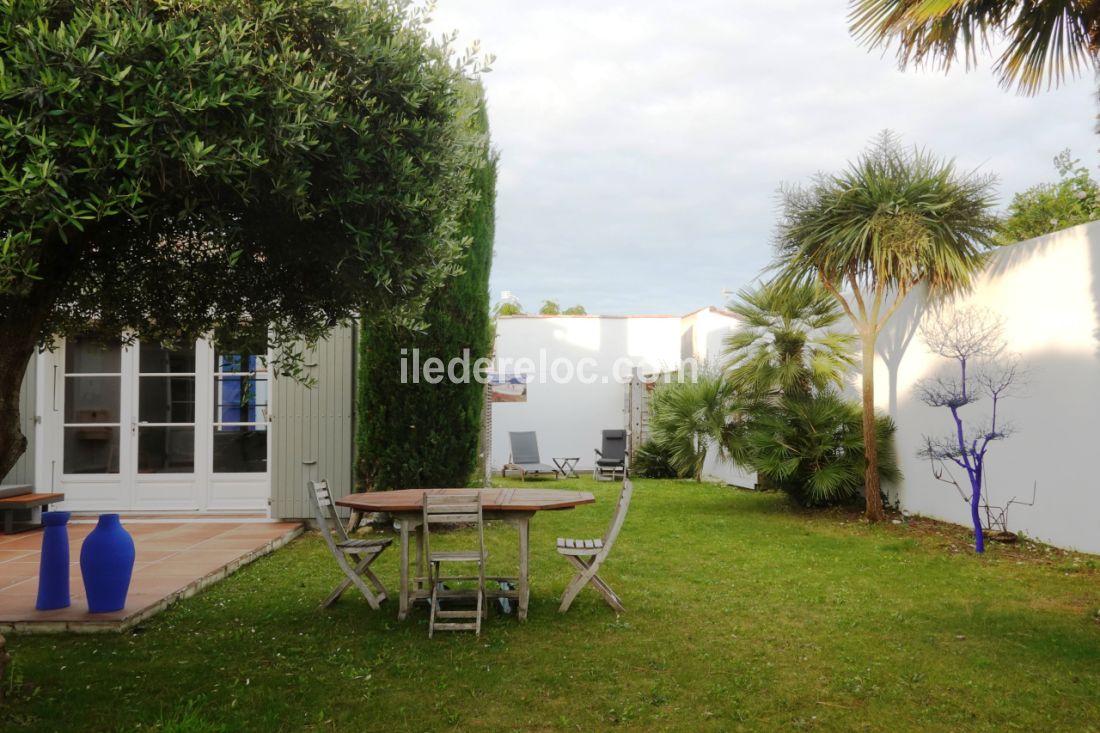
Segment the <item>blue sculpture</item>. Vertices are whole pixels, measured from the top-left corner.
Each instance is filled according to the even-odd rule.
[[[71,602],[70,595],[70,555],[67,524],[71,516],[69,512],[55,511],[43,513],[41,518],[44,529],[40,560],[38,593],[35,608],[39,610],[49,610],[69,607]]]
[[[80,552],[80,564],[90,613],[114,612],[124,608],[134,565],[135,549],[133,539],[121,524],[119,514],[104,514],[99,517],[98,525],[85,539]]]

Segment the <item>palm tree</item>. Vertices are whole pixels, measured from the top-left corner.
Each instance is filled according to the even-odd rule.
[[[729,356],[725,376],[731,387],[731,413],[724,432],[724,451],[736,463],[756,471],[761,485],[781,489],[803,505],[822,505],[847,500],[862,486],[865,461],[860,404],[846,401],[838,393],[854,366],[855,335],[837,329],[846,316],[830,293],[815,283],[800,283],[788,288],[772,281],[751,290],[742,290],[728,308],[740,317],[741,329],[725,339]],[[886,460],[880,462],[880,473],[893,479],[898,475],[896,460],[891,460],[893,425],[887,418],[878,418],[876,438]]]
[[[875,434],[873,374],[876,342],[880,331],[909,292],[924,283],[933,298],[968,290],[974,275],[983,267],[985,251],[994,245],[998,222],[992,210],[995,201],[991,177],[958,174],[952,162],[938,159],[923,151],[902,149],[891,134],[886,133],[842,173],[818,177],[810,187],[785,190],[777,240],[779,281],[788,288],[817,282],[835,298],[852,323],[861,342],[863,436]],[[876,441],[868,440],[866,446],[865,492],[867,517],[874,521],[883,518]]]
[[[994,67],[1004,87],[1016,86],[1021,93],[1033,94],[1045,84],[1049,88],[1079,74],[1083,68],[1096,67],[1100,46],[1100,0],[852,0],[849,18],[852,32],[862,43],[872,47],[881,47],[897,41],[900,66],[925,64],[947,70],[961,55],[967,68],[975,65],[979,51],[1002,39],[1007,42]]]
[[[830,293],[815,284],[800,284],[792,288],[784,288],[773,281],[751,290],[742,290],[728,308],[741,319],[741,328],[726,338],[727,351],[730,355],[726,368],[726,377],[738,393],[762,396],[800,395],[834,386],[842,389],[845,376],[854,364],[852,352],[856,339],[854,335],[833,330],[844,316]]]
[[[713,445],[721,449],[720,439],[729,413],[729,393],[727,384],[719,375],[701,374],[696,380],[659,385],[653,394],[649,426],[653,440],[681,476],[692,476],[698,483],[701,479],[708,449]]]

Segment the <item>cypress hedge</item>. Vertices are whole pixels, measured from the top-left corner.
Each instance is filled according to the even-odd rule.
[[[479,85],[473,88],[474,108],[469,125],[483,138],[479,166],[474,173],[475,200],[463,211],[460,227],[471,243],[459,263],[461,270],[434,293],[425,312],[423,329],[414,331],[401,324],[381,319],[365,320],[361,326],[359,349],[357,434],[357,475],[361,490],[388,490],[396,488],[459,487],[469,485],[477,460],[480,425],[484,403],[484,387],[472,378],[466,383],[453,383],[445,378],[438,384],[412,382],[412,352],[418,348],[420,364],[430,357],[438,357],[445,363],[468,350],[470,362],[491,355],[493,332],[490,314],[489,281],[493,250],[497,158],[490,145],[488,116],[483,91]],[[402,381],[402,358],[406,359],[408,380]]]

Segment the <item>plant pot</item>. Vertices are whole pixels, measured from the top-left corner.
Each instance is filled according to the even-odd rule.
[[[50,610],[70,607],[70,550],[67,529],[70,512],[56,512],[44,512],[41,517],[44,528],[40,559],[38,594],[35,607],[38,610]]]
[[[124,608],[132,574],[135,556],[135,546],[132,538],[122,525],[118,514],[104,514],[99,517],[98,525],[85,539],[81,549],[80,562],[89,611],[95,613],[113,612]]]

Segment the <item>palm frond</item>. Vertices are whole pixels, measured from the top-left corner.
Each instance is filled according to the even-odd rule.
[[[1100,2],[1091,0],[853,0],[849,16],[851,32],[862,43],[871,47],[886,47],[896,42],[899,65],[948,69],[961,58],[967,69],[974,67],[980,55],[1001,42],[1005,47],[993,66],[1003,86],[1012,87],[1025,94],[1033,94],[1045,85],[1049,88],[1079,75],[1084,69],[1096,66],[1100,22]]]

